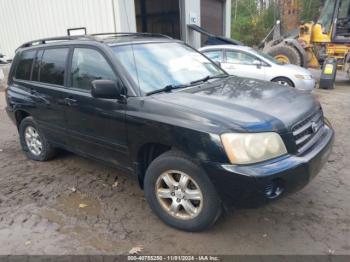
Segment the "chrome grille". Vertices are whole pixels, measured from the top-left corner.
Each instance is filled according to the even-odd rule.
[[[315,113],[304,120],[298,123],[294,126],[293,125],[292,131],[295,141],[296,146],[298,151],[298,153],[302,153],[309,149],[322,135],[322,132],[324,123],[324,119],[322,110],[320,109]]]

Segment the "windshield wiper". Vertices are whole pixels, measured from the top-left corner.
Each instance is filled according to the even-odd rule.
[[[175,89],[179,89],[189,87],[202,82],[206,82],[211,79],[224,78],[228,77],[230,75],[224,74],[218,74],[220,75],[212,76],[207,76],[201,79],[190,82],[190,84],[171,85],[168,85],[161,89],[156,90],[146,93],[146,96],[148,96],[159,93],[166,92],[170,92]]]
[[[175,89],[185,88],[189,86],[187,85],[182,84],[180,85],[168,85],[161,89],[156,90],[146,93],[146,96],[148,96],[159,93],[164,92],[169,92]]]
[[[225,78],[229,76],[230,75],[224,74],[218,74],[220,75],[211,76],[207,76],[205,77],[191,82],[191,85],[203,82],[206,82],[212,79],[223,78]]]

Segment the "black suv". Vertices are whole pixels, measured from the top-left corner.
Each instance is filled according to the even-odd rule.
[[[237,205],[249,203],[261,204],[302,188],[317,174],[329,156],[334,134],[329,122],[325,119],[320,105],[312,95],[268,82],[230,76],[209,59],[182,42],[159,35],[130,33],[95,35],[38,40],[24,44],[17,51],[10,72],[6,94],[7,102],[7,112],[17,126],[23,150],[30,159],[44,161],[54,157],[56,148],[62,148],[93,159],[102,160],[137,175],[152,210],[167,224],[183,230],[198,231],[212,225],[220,215],[223,204]]]

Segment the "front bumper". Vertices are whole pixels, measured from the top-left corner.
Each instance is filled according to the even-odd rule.
[[[267,202],[271,201],[266,192],[270,188],[271,184],[278,183],[283,189],[281,196],[297,191],[305,186],[318,174],[322,167],[327,161],[330,154],[334,138],[334,131],[330,126],[324,125],[325,130],[323,135],[308,152],[300,156],[292,155],[288,155],[269,161],[258,164],[242,166],[234,165],[225,165],[211,162],[203,163],[204,167],[222,199],[226,204],[239,206],[241,205],[258,206]]]
[[[315,79],[306,80],[294,79],[295,88],[302,91],[309,92],[313,91],[316,87],[317,83]]]

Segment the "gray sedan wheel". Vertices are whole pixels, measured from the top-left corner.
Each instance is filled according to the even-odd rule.
[[[272,80],[272,82],[274,82],[284,86],[287,86],[294,87],[294,85],[292,81],[288,78],[284,77],[278,77]]]

